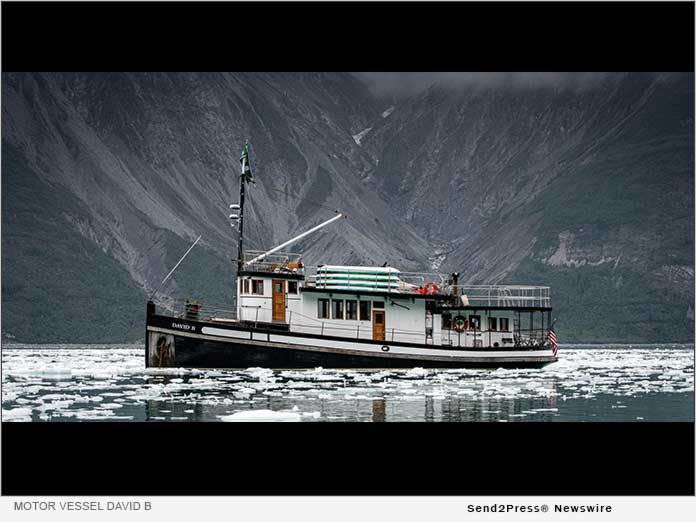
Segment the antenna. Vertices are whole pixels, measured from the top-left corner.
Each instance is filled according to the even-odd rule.
[[[181,258],[171,271],[170,271],[156,290],[149,296],[149,301],[157,294],[164,284],[174,272],[189,253],[201,238],[200,234],[191,246]]]

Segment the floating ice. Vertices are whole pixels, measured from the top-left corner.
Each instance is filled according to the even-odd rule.
[[[16,408],[12,409],[2,409],[2,421],[31,421],[31,416],[32,410],[29,408]]]
[[[388,370],[347,370],[319,368],[275,371],[265,368],[237,370],[144,369],[142,347],[135,345],[93,348],[81,346],[39,347],[26,345],[19,348],[4,345],[2,353],[3,419],[8,420],[122,420],[174,420],[184,414],[196,413],[196,420],[219,420],[241,406],[253,410],[296,414],[302,420],[368,420],[381,417],[390,420],[517,420],[534,421],[568,417],[569,407],[582,401],[592,401],[592,408],[584,407],[581,413],[585,419],[650,420],[659,413],[663,419],[693,420],[693,346],[633,346],[572,347],[561,345],[559,362],[541,369],[443,370],[417,368]],[[636,408],[636,400],[657,394],[668,399],[657,409]],[[670,408],[681,408],[670,418]],[[597,401],[600,397],[604,401],[601,412]],[[622,402],[632,401],[628,407],[620,407]]]
[[[301,420],[301,414],[294,412],[286,412],[267,410],[250,410],[239,412],[225,416],[218,416],[222,421],[229,422],[266,422],[270,421],[287,422],[296,422]]]

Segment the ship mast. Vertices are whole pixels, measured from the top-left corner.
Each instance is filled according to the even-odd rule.
[[[244,219],[245,185],[245,178],[243,170],[240,176],[240,187],[239,206],[238,229],[238,249],[237,272],[237,276],[239,277],[242,269],[243,261],[243,229]]]
[[[234,221],[238,221],[238,248],[237,273],[238,277],[243,267],[243,236],[244,214],[245,192],[245,186],[247,182],[255,183],[251,170],[248,149],[248,140],[246,140],[240,159],[241,166],[240,181],[240,191],[239,204],[230,205],[231,209],[239,211],[239,215],[231,214],[232,225],[234,226]]]

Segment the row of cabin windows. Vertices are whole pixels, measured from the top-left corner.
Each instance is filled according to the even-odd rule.
[[[244,279],[242,283],[242,289],[241,294],[264,295],[264,280],[254,279]],[[287,294],[298,294],[298,281],[287,281]]]
[[[242,283],[242,289],[241,293],[243,294],[264,295],[264,281],[255,279],[250,280],[245,278]]]
[[[359,301],[350,299],[342,300],[320,298],[318,301],[318,319],[336,319],[357,320],[370,321],[371,308],[380,309],[384,308],[384,301]]]
[[[463,330],[472,330],[481,331],[481,315],[469,315],[466,317],[458,315],[453,317],[452,314],[443,314],[442,319],[442,329],[446,330],[459,328]],[[509,318],[503,317],[488,317],[488,331],[494,331],[509,332]],[[463,321],[460,319],[464,317]]]

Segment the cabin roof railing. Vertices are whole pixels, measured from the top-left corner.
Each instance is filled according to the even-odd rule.
[[[551,308],[550,286],[520,285],[502,285],[451,285],[448,291],[449,295],[459,295],[460,304],[467,304],[471,306],[521,307],[528,308]]]
[[[304,275],[304,266],[301,260],[301,254],[290,252],[276,252],[265,256],[262,260],[246,265],[246,263],[265,253],[263,250],[245,250],[243,254],[243,265],[242,270],[246,272],[277,273],[293,273],[299,275]]]

